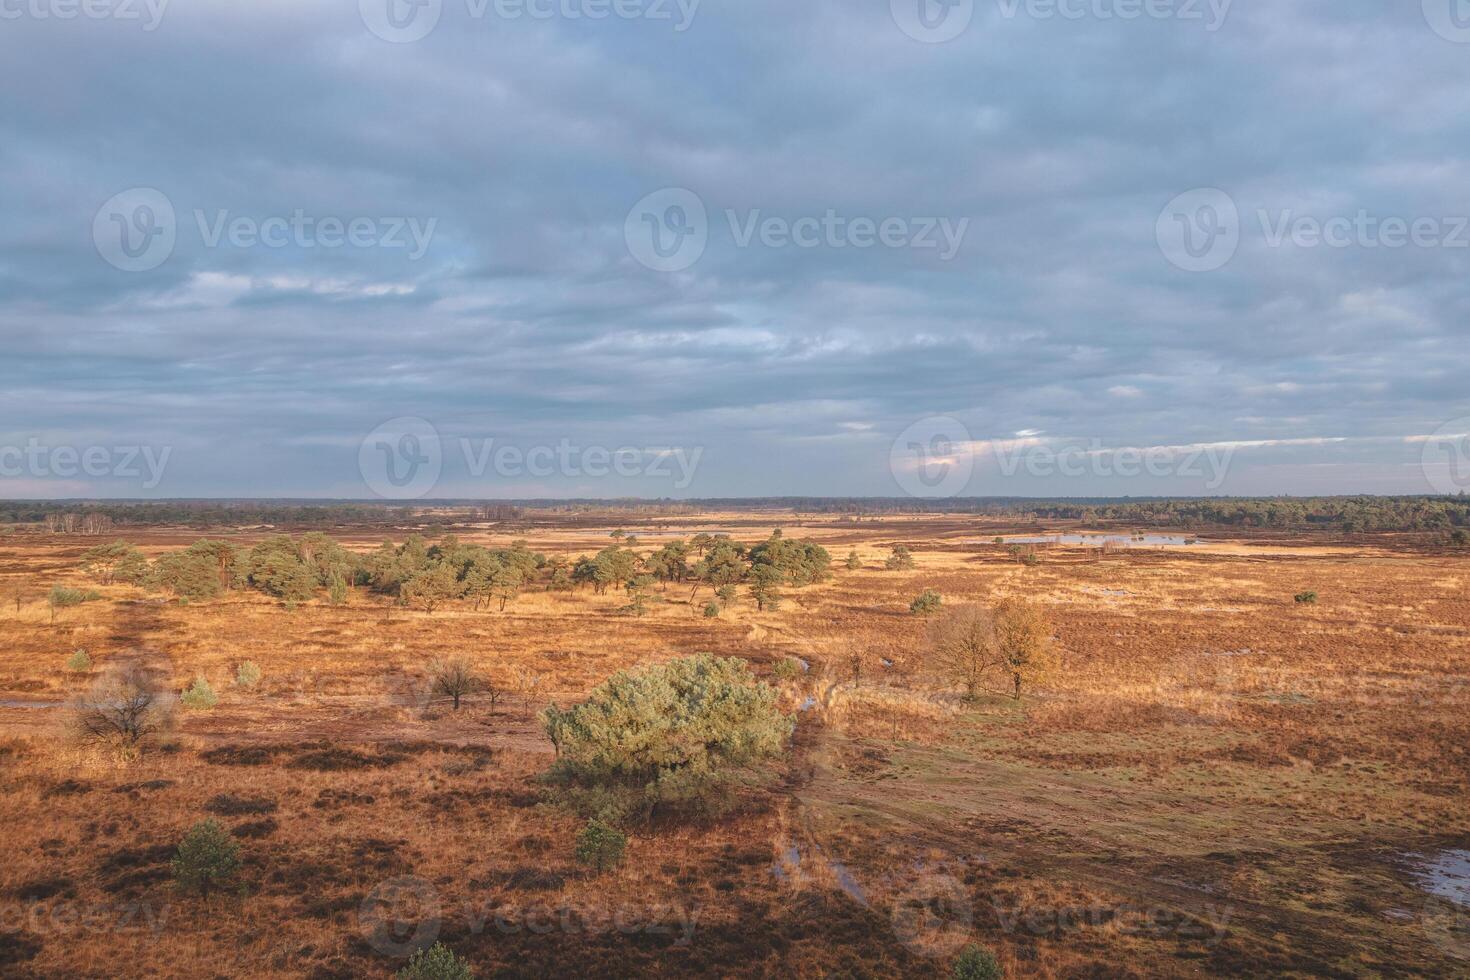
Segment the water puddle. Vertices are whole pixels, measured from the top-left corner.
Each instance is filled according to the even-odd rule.
[[[1412,863],[1410,874],[1424,891],[1470,909],[1470,850],[1460,849],[1451,849],[1432,854],[1411,853],[1403,855]]]
[[[844,893],[864,907],[870,907],[865,891],[853,875],[841,862],[825,857],[819,844],[813,845],[815,853],[813,862],[820,873],[830,874],[831,878]],[[783,882],[804,886],[810,881],[812,875],[803,869],[803,858],[799,844],[792,843],[782,851],[780,859],[772,864],[770,871],[773,876]]]
[[[61,703],[55,702],[27,701],[22,700],[0,699],[0,708],[33,709],[48,709],[61,707]]]
[[[1092,534],[1061,533],[1052,535],[1016,536],[1006,536],[1001,539],[1003,544],[1041,545],[1045,544],[1060,545],[1080,545],[1098,547],[1110,544],[1132,547],[1138,546],[1175,547],[1191,546],[1199,543],[1195,537],[1180,535],[1148,534],[1135,535],[1098,533]]]

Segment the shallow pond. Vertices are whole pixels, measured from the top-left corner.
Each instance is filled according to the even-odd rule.
[[[1404,856],[1413,864],[1410,872],[1424,891],[1470,909],[1470,850],[1451,849],[1429,854],[1409,854]]]
[[[1195,537],[1180,535],[1150,534],[1135,535],[1098,533],[1078,534],[1059,533],[1050,535],[1034,535],[1004,536],[1002,540],[1004,544],[1052,544],[1100,547],[1107,544],[1135,547],[1142,546],[1188,546],[1199,542]]]

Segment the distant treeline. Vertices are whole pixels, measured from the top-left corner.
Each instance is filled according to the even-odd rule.
[[[447,526],[478,520],[530,526],[535,523],[666,521],[713,510],[804,515],[838,515],[855,521],[886,516],[942,513],[1038,520],[1126,523],[1155,526],[1255,528],[1304,531],[1379,532],[1440,531],[1470,528],[1470,494],[1453,496],[1375,496],[1224,498],[956,498],[940,500],[905,498],[740,498],[685,500],[522,500],[497,502],[445,500],[399,505],[352,501],[236,500],[0,502],[0,524],[38,526],[54,533],[107,534],[117,528],[168,525],[197,527],[378,525]]]

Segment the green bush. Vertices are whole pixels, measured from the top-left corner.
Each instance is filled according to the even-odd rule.
[[[1299,604],[1316,604],[1318,597],[1314,591],[1305,591],[1295,596],[1295,602]]]
[[[397,980],[473,980],[473,972],[467,961],[459,957],[448,947],[441,942],[437,942],[427,950],[421,949],[411,956],[407,965],[400,969],[396,975]]]
[[[262,678],[262,673],[259,667],[252,661],[247,660],[241,663],[237,669],[236,684],[241,687],[251,690],[257,686]]]
[[[83,673],[90,672],[92,668],[92,661],[89,655],[85,649],[78,649],[66,660],[66,668],[72,672]]]
[[[900,545],[892,548],[889,558],[885,560],[885,568],[889,570],[909,570],[915,568],[915,562],[909,549],[905,546]]]
[[[778,711],[776,690],[754,678],[744,660],[699,655],[617,674],[594,690],[587,701],[565,712],[551,705],[540,715],[543,727],[559,756],[548,777],[575,788],[591,786],[621,789],[633,810],[640,802],[646,814],[663,804],[709,806],[718,792],[734,780],[740,768],[783,751],[794,726],[792,718]]]
[[[575,854],[578,861],[592,866],[599,873],[608,868],[618,865],[623,859],[627,841],[626,837],[622,832],[598,819],[592,819],[578,835]]]
[[[957,957],[953,965],[952,974],[954,980],[1002,980],[1004,973],[995,956],[988,950],[973,944],[964,948]]]
[[[703,612],[704,618],[717,618],[720,614],[720,609],[718,604],[714,602],[708,602],[704,608]]]
[[[1453,545],[1462,547],[1470,544],[1470,531],[1463,529],[1456,529],[1451,533],[1450,540]]]
[[[931,589],[927,589],[914,599],[910,606],[911,613],[918,615],[927,615],[939,610],[942,604],[942,598],[940,594]]]
[[[186,708],[193,710],[211,710],[218,704],[218,697],[206,679],[200,674],[193,682],[180,696],[180,703]]]
[[[238,844],[214,819],[206,819],[190,829],[179,846],[172,862],[172,869],[175,880],[181,888],[207,896],[214,887],[227,885],[238,872],[240,865]]]
[[[800,664],[794,658],[785,657],[775,663],[772,669],[773,675],[779,680],[784,681],[793,679],[802,673]]]

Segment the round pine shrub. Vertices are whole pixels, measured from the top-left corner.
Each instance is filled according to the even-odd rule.
[[[931,589],[927,589],[914,599],[910,606],[910,612],[917,615],[928,615],[938,611],[942,604],[942,598],[940,594]]]
[[[211,710],[218,704],[218,697],[206,679],[200,674],[189,687],[180,696],[180,703],[186,708],[192,710]]]
[[[575,855],[578,861],[591,866],[599,873],[622,862],[626,846],[626,837],[622,832],[600,820],[594,819],[589,821],[585,828],[578,834]]]
[[[436,942],[431,948],[419,950],[410,957],[408,964],[398,971],[396,975],[397,980],[473,980],[473,972],[468,962],[458,956],[448,947],[441,942]]]
[[[964,948],[955,959],[952,971],[953,980],[1003,980],[1004,973],[995,956],[985,948],[973,944]]]
[[[237,669],[236,684],[241,687],[248,689],[253,689],[258,685],[262,677],[262,673],[259,667],[252,661],[247,660],[241,663]]]
[[[79,648],[70,656],[66,662],[66,668],[70,671],[77,673],[86,673],[91,671],[92,667],[92,662],[90,657],[86,650]]]
[[[240,868],[239,845],[217,821],[207,818],[190,829],[179,846],[172,862],[172,869],[175,880],[181,888],[207,896],[214,887],[228,885]]]

